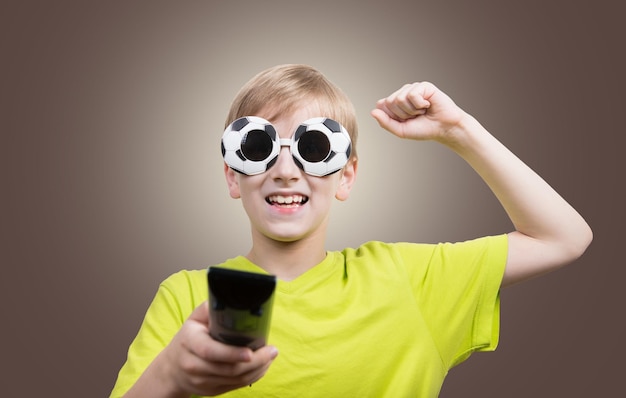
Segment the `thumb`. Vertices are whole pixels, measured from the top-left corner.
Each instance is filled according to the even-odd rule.
[[[194,309],[194,311],[189,315],[188,319],[196,322],[201,323],[204,325],[208,325],[209,319],[209,314],[208,299]]]
[[[393,119],[384,111],[378,108],[376,108],[371,111],[371,115],[378,123],[382,128],[393,133],[399,122]]]
[[[390,118],[387,114],[387,113],[380,109],[376,108],[371,111],[371,116],[378,122],[381,127],[385,128],[385,126]]]

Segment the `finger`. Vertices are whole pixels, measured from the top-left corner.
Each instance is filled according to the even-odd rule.
[[[231,375],[217,375],[213,373],[199,380],[199,385],[203,385],[210,386],[211,395],[220,394],[240,388],[250,386],[259,381],[267,372],[271,364],[271,362],[263,366],[251,369],[246,372],[230,376]],[[197,392],[201,392],[200,388]]]
[[[257,381],[264,376],[273,361],[277,355],[277,351],[275,347],[269,346],[260,349],[251,354],[250,361],[236,362],[229,363],[225,362],[221,362],[207,361],[193,355],[185,356],[180,364],[181,369],[186,376],[184,378],[185,383],[189,386],[188,390],[203,395],[213,395],[218,394],[249,385]]]
[[[416,111],[417,111],[417,107],[410,101],[410,94],[415,88],[415,84],[406,84],[400,89],[396,92],[393,98],[393,104],[400,109],[409,117]]]
[[[406,94],[405,100],[417,113],[421,114],[425,113],[428,108],[430,108],[431,104],[426,98],[427,92],[430,87],[428,83],[416,83]]]
[[[387,97],[379,100],[377,104],[379,108],[383,110],[393,119],[401,121],[411,117],[410,112],[412,107],[410,104],[406,104],[406,96],[405,92],[407,88],[406,89],[406,85],[400,89],[393,93]]]
[[[252,354],[252,350],[247,347],[241,347],[225,344],[216,340],[210,336],[208,321],[204,322],[203,310],[201,305],[194,312],[185,323],[181,329],[180,343],[183,349],[205,362],[214,362],[227,363],[246,362],[250,361]]]
[[[253,353],[251,349],[247,347],[240,347],[222,343],[206,335],[203,344],[199,346],[196,355],[201,358],[207,361],[228,364],[234,364],[240,362],[250,362],[252,358]]]
[[[278,349],[274,346],[269,345],[261,348],[254,352],[254,360],[258,361],[262,363],[270,363],[279,355]]]
[[[244,380],[243,385],[251,385],[259,381],[267,372],[271,366],[271,362],[261,367],[254,369],[243,375]]]
[[[208,334],[209,322],[210,322],[209,313],[208,301],[205,301],[193,310],[187,320],[195,322],[207,328],[203,333],[194,333],[192,340],[188,347],[191,352],[198,357],[206,361],[223,362],[221,363],[247,362],[251,360],[252,350],[246,347],[239,347],[222,343],[214,339]]]
[[[208,299],[195,308],[193,312],[189,315],[188,319],[208,326],[209,322],[209,316]]]
[[[387,104],[387,108],[392,112],[392,118],[396,120],[401,121],[409,119],[413,117],[412,112],[416,109],[412,109],[407,103],[397,101],[391,102]]]
[[[396,95],[395,101],[402,110],[413,117],[424,114],[430,106],[430,102],[425,97],[429,87],[429,83],[415,83],[404,86]]]
[[[236,380],[244,385],[249,385],[257,381],[264,376],[270,366],[278,355],[278,350],[272,346],[266,346],[254,352],[254,358],[248,363],[243,363],[239,365],[239,369],[234,369],[240,373],[232,381]]]
[[[200,358],[207,361],[226,362],[249,361],[251,356],[251,349],[244,347],[238,347],[224,344],[210,337],[209,332],[209,312],[208,301],[205,301],[195,308],[188,318],[190,324],[188,329],[189,339],[182,342],[191,353]]]
[[[388,113],[379,108],[377,108],[373,110],[372,109],[371,114],[381,127],[386,130],[393,133],[398,130],[398,126],[400,122],[390,117]]]
[[[393,100],[387,99],[382,99],[377,102],[376,108],[380,110],[386,114],[390,118],[399,121],[406,120],[407,116],[406,112],[403,111],[393,104]]]
[[[387,112],[391,118],[400,121],[411,119],[424,114],[431,104],[423,98],[422,93],[424,90],[424,85],[420,83],[414,83],[405,85],[384,99],[378,101],[377,106]]]
[[[249,361],[233,362],[229,363],[223,362],[217,362],[209,363],[207,369],[210,374],[230,379],[229,383],[249,383],[251,378],[255,377],[259,378],[266,371],[269,366],[277,356],[278,352],[276,348],[272,346],[267,346],[255,351]]]

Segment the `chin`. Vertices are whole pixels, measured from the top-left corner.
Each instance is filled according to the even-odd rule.
[[[294,231],[274,231],[272,232],[268,231],[268,233],[265,233],[264,236],[274,241],[282,243],[294,243],[299,241],[304,240],[312,236],[314,234]]]
[[[277,242],[284,243],[292,243],[297,242],[305,238],[305,236],[299,236],[301,235],[296,236],[290,235],[269,235],[268,238]]]

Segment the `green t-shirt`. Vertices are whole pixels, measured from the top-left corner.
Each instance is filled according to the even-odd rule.
[[[276,346],[280,353],[264,377],[252,386],[229,392],[224,397],[436,397],[450,368],[466,359],[474,351],[493,351],[498,343],[499,323],[499,290],[507,255],[506,234],[458,243],[426,244],[369,242],[358,248],[329,253],[324,261],[292,281],[278,281],[268,343]],[[163,282],[147,312],[139,333],[129,348],[128,359],[120,371],[112,397],[118,397],[128,390],[155,356],[165,347],[192,311],[208,297],[206,270],[177,272]],[[223,267],[259,272],[265,272],[242,256],[219,265]]]

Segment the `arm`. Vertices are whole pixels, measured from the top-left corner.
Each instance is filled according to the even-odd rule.
[[[204,302],[192,313],[172,340],[158,355],[124,396],[125,398],[138,397],[149,397],[178,398],[188,397],[193,394],[212,396],[249,385],[262,377],[277,354],[276,349],[268,345],[254,352],[248,348],[228,346],[212,339],[208,333],[208,303]]]
[[[459,108],[452,100],[430,83],[415,83],[403,87],[388,97],[379,101],[372,114],[382,127],[399,137],[420,140],[435,140],[447,146],[460,156],[480,175],[496,196],[513,223],[516,231],[509,233],[509,251],[503,285],[508,285],[546,273],[573,261],[582,255],[592,240],[592,232],[583,218],[555,191],[539,176],[482,127],[479,122]]]

